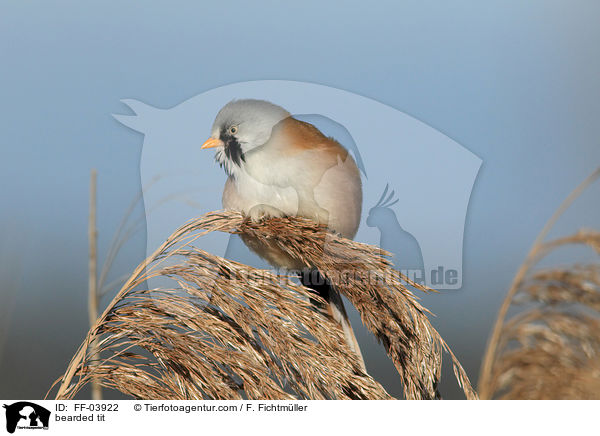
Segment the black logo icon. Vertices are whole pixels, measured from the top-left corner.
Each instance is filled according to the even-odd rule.
[[[10,405],[2,405],[6,410],[6,428],[9,433],[13,433],[17,427],[20,429],[48,429],[50,415],[50,411],[34,403],[22,401],[23,402],[17,402]]]

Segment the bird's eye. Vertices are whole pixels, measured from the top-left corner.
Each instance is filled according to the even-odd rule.
[[[232,126],[229,128],[229,132],[231,135],[235,135],[238,131],[238,127],[236,126]]]

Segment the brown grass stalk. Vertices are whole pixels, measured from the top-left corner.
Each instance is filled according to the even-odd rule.
[[[233,210],[207,214],[184,225],[136,269],[87,335],[58,384],[57,399],[71,399],[94,376],[103,384],[137,398],[160,399],[239,399],[339,398],[384,399],[391,398],[379,383],[363,372],[355,354],[348,348],[339,325],[308,301],[320,299],[312,291],[283,276],[230,261],[203,251],[193,242],[212,231],[240,233],[257,241],[275,245],[309,265],[317,267],[357,309],[365,326],[381,341],[402,379],[406,399],[437,398],[443,350],[449,352],[457,379],[468,398],[476,398],[467,376],[456,358],[427,318],[428,311],[420,305],[407,286],[406,278],[394,270],[379,248],[348,240],[330,233],[308,220],[300,218],[277,218],[254,223]],[[93,369],[89,364],[94,357],[89,346],[96,339],[104,359]],[[161,281],[160,289],[146,289],[143,285],[149,277]]]
[[[88,230],[89,251],[88,282],[88,313],[90,328],[93,326],[98,316],[98,302],[99,300],[97,274],[97,239],[96,215],[97,171],[93,169],[90,175],[90,190],[89,207]],[[100,383],[97,379],[92,379],[91,383],[92,387],[92,400],[102,400],[102,391]],[[95,339],[90,345],[92,352],[96,357],[89,362],[92,368],[97,366],[99,356],[96,350],[98,345]]]
[[[513,399],[575,399],[600,398],[599,380],[600,372],[600,270],[598,264],[534,270],[539,261],[555,250],[574,244],[588,246],[600,255],[600,233],[592,230],[580,231],[573,235],[546,242],[545,238],[559,217],[588,186],[600,177],[599,167],[573,191],[553,215],[537,237],[527,257],[517,273],[501,307],[485,353],[479,383],[479,392],[482,399],[500,398]],[[529,306],[507,320],[509,309],[526,302]]]

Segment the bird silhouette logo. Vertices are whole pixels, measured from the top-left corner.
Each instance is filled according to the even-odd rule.
[[[425,275],[423,258],[421,248],[416,238],[402,227],[394,210],[393,206],[399,202],[399,199],[395,198],[395,190],[389,191],[389,185],[387,185],[378,201],[369,211],[366,223],[370,227],[375,227],[379,230],[380,236],[379,247],[393,255],[392,260],[397,268],[410,279],[415,282],[425,284]]]

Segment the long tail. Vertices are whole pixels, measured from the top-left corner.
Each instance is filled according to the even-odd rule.
[[[313,303],[321,310],[326,312],[339,323],[343,330],[346,342],[350,348],[354,351],[357,356],[362,369],[366,374],[366,369],[363,357],[357,340],[354,333],[346,311],[340,293],[316,270],[303,270],[300,275],[300,279],[303,285],[313,290],[327,302],[327,306],[325,307],[313,300]]]

